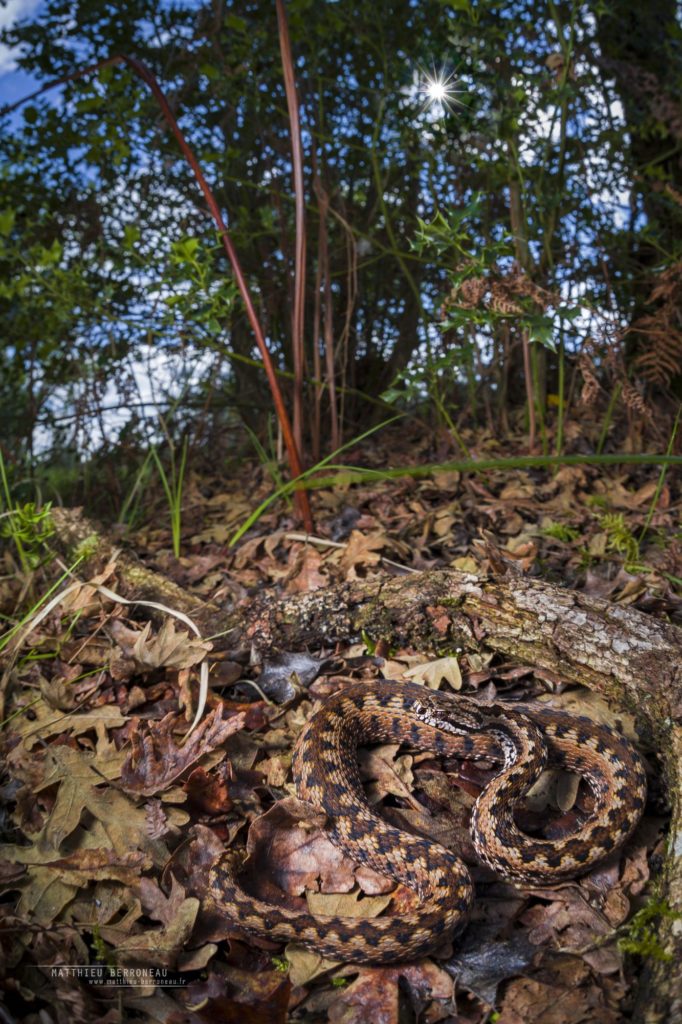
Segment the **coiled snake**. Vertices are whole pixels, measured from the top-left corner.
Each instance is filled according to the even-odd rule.
[[[463,696],[431,691],[419,685],[380,681],[349,686],[329,698],[307,723],[294,749],[293,772],[299,796],[327,814],[327,837],[352,857],[416,891],[420,901],[418,907],[407,915],[372,918],[317,916],[259,900],[245,892],[236,881],[236,857],[228,852],[210,869],[210,891],[217,908],[244,930],[275,941],[297,941],[332,959],[359,962],[387,962],[420,956],[465,925],[474,893],[468,869],[456,855],[439,844],[391,826],[370,808],[363,790],[355,752],[360,743],[401,742],[440,754],[471,757],[496,751],[504,766],[479,796],[472,811],[471,828],[476,854],[494,871],[514,883],[548,884],[585,872],[624,842],[640,818],[646,798],[646,778],[639,755],[623,737],[604,725],[538,704],[483,704]],[[583,776],[591,790],[595,809],[577,831],[554,842],[522,833],[514,822],[514,809],[548,764]]]

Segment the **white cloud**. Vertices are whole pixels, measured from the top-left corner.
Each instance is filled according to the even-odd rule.
[[[20,20],[31,16],[40,5],[41,0],[8,0],[6,6],[0,6],[0,28],[6,28]],[[0,76],[14,70],[16,63],[14,50],[4,45],[0,45]]]

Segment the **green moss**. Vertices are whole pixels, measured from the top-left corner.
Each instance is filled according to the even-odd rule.
[[[82,560],[86,561],[95,556],[100,546],[100,538],[95,532],[86,537],[79,543],[74,552],[74,559]]]
[[[459,597],[447,597],[439,598],[438,605],[447,608],[460,608],[464,603],[465,599],[464,595]]]
[[[665,951],[658,940],[657,931],[657,926],[660,919],[676,920],[682,918],[682,914],[671,909],[666,899],[652,897],[634,916],[627,926],[627,930],[617,943],[619,950],[628,954],[650,959],[666,962],[673,960],[672,955]]]
[[[116,966],[116,962],[112,951],[103,940],[100,933],[99,926],[94,925],[92,935],[92,943],[95,954],[95,958],[97,962],[112,967]]]
[[[607,534],[607,550],[624,555],[626,563],[639,562],[639,544],[626,522],[623,513],[606,513],[600,517],[599,522],[600,527]]]
[[[562,523],[551,522],[540,530],[541,534],[566,543],[576,540],[580,535],[580,531],[575,528]]]

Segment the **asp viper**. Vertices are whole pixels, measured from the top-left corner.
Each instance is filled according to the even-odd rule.
[[[326,814],[328,839],[357,862],[368,865],[417,892],[420,904],[408,914],[372,918],[318,916],[260,900],[243,891],[237,880],[238,855],[228,852],[210,869],[210,891],[217,908],[243,930],[271,940],[300,942],[330,959],[369,963],[407,960],[423,954],[466,925],[474,890],[469,871],[456,854],[435,842],[392,827],[372,810],[363,791],[356,754],[358,744],[396,741],[443,755],[482,757],[496,750],[504,765],[479,796],[472,811],[470,831],[480,859],[509,882],[551,884],[586,871],[621,845],[635,828],[646,802],[646,777],[640,757],[624,738],[605,725],[540,704],[480,703],[468,697],[433,691],[419,685],[385,681],[351,685],[331,696],[309,720],[297,743],[292,764],[298,796]],[[521,833],[514,820],[514,810],[546,766],[561,768],[584,777],[594,798],[594,811],[575,833],[554,841]]]

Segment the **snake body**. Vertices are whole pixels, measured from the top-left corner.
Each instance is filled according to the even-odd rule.
[[[355,749],[365,743],[398,742],[439,754],[469,757],[494,755],[503,762],[501,770],[480,794],[472,810],[471,829],[477,855],[498,874],[515,883],[548,884],[582,873],[623,844],[642,814],[646,797],[646,776],[639,756],[624,738],[604,725],[539,704],[483,704],[464,696],[435,692],[418,685],[383,681],[350,686],[331,696],[306,724],[294,750],[293,773],[299,796],[327,815],[327,837],[357,862],[368,865],[412,889],[420,899],[415,910],[403,915],[369,918],[318,916],[260,900],[243,891],[237,880],[237,856],[228,852],[211,868],[209,886],[215,905],[242,930],[276,941],[296,941],[331,959],[370,963],[410,959],[426,952],[465,926],[474,892],[468,869],[454,853],[435,842],[395,828],[372,810],[363,791]],[[514,820],[514,810],[547,765],[582,775],[591,790],[595,809],[577,831],[556,841],[532,837],[520,831]]]

